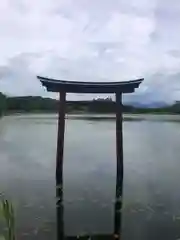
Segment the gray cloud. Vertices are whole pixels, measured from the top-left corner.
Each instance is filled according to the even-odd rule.
[[[108,0],[79,0],[75,1],[71,0],[64,0],[59,2],[54,0],[40,0],[36,2],[19,0],[9,1],[5,0],[0,5],[0,27],[1,43],[0,48],[1,52],[0,59],[0,91],[13,95],[47,95],[36,78],[37,74],[45,75],[56,78],[87,81],[117,81],[133,79],[144,76],[145,80],[140,89],[134,94],[125,98],[126,101],[136,100],[143,101],[152,101],[161,100],[169,102],[180,98],[180,27],[178,23],[180,22],[180,0],[175,0],[173,2],[169,0],[125,0],[121,1],[115,0],[110,1]],[[79,96],[72,95],[71,98],[78,98]]]
[[[170,50],[168,53],[172,56],[176,58],[180,58],[180,50],[179,50],[173,49],[175,50]]]

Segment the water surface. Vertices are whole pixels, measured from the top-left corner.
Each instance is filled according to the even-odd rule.
[[[122,240],[140,240],[159,239],[175,240],[180,238],[180,157],[180,116],[175,116],[127,115],[124,122],[124,178],[122,224]],[[6,116],[0,120],[0,188],[14,204],[16,213],[16,226],[19,239],[56,239],[55,161],[57,130],[57,115],[28,115]],[[115,123],[114,116],[82,116],[69,116],[66,122],[65,151],[64,162],[64,219],[66,235],[95,234],[108,234],[113,232],[116,163],[115,148]]]

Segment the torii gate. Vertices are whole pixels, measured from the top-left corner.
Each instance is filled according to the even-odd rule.
[[[144,79],[139,79],[130,81],[120,82],[89,82],[71,81],[57,80],[50,78],[38,76],[36,77],[40,80],[43,86],[46,87],[47,91],[53,92],[57,92],[60,94],[58,116],[58,131],[57,144],[56,167],[56,179],[57,183],[63,186],[63,161],[64,143],[65,121],[65,113],[66,93],[87,93],[112,94],[116,94],[116,154],[117,158],[116,187],[116,200],[115,209],[121,209],[122,204],[119,200],[122,195],[123,173],[123,139],[122,116],[123,108],[122,101],[122,93],[133,93],[140,85]],[[115,222],[119,224],[115,224],[114,231],[115,236],[119,239],[120,232],[118,225],[120,225],[120,219],[116,210],[115,212]],[[62,230],[57,230],[59,239],[64,239],[64,234]],[[62,189],[57,189],[57,195],[63,197]],[[62,214],[62,209],[60,206],[59,210],[59,214]]]

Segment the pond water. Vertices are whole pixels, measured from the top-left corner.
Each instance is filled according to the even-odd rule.
[[[122,240],[147,240],[151,239],[175,240],[180,239],[180,121],[180,116],[163,116],[143,115],[135,116],[127,115],[124,120],[124,170],[123,203],[121,235]],[[16,228],[18,239],[56,239],[56,206],[55,168],[57,129],[57,115],[50,114],[48,115],[22,115],[6,116],[0,120],[0,189],[13,204],[15,209],[16,223]],[[114,206],[116,171],[115,121],[114,116],[74,116],[67,116],[66,127],[64,161],[64,230],[66,235],[101,234],[113,234],[114,220]]]

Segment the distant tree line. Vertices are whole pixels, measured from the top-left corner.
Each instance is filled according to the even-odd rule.
[[[0,92],[0,116],[5,113],[8,112],[58,112],[58,107],[59,101],[55,99],[29,96],[23,97],[7,97]],[[92,113],[115,113],[116,109],[116,104],[110,97],[105,99],[94,99],[91,101],[68,101],[67,104],[67,109],[66,107],[67,112]],[[123,105],[123,112],[128,113],[169,113],[180,114],[180,102],[178,102],[173,105],[161,108],[135,108],[137,107]]]
[[[7,103],[8,111],[19,112],[23,112],[40,111],[56,111],[58,106],[58,101],[54,99],[38,97],[26,96],[28,97],[11,97],[7,98]]]
[[[6,96],[4,94],[0,93],[0,118],[2,114],[3,116],[4,111],[5,112],[7,108]]]

